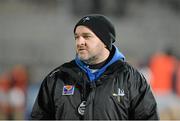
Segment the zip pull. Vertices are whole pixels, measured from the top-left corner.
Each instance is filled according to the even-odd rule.
[[[86,101],[82,101],[79,106],[78,108],[78,112],[82,117],[84,115],[86,107]]]

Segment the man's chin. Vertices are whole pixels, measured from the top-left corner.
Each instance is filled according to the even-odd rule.
[[[80,56],[80,60],[85,62],[89,60],[85,58],[81,58]]]
[[[88,64],[92,64],[94,62],[94,58],[89,58],[81,56],[79,56],[79,59],[85,63]]]
[[[89,59],[86,57],[78,55],[79,59],[83,61],[87,61]]]

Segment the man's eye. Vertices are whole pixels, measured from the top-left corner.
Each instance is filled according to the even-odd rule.
[[[79,36],[75,36],[75,40],[79,38]]]
[[[91,37],[92,36],[84,36],[85,39],[87,39]]]

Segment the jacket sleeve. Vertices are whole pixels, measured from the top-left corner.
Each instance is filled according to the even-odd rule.
[[[152,92],[150,86],[147,82],[143,75],[141,74],[136,70],[131,70],[130,77],[131,84],[130,89],[130,95],[131,99],[130,104],[130,119],[137,120],[159,120],[159,118],[157,108],[157,104]]]
[[[52,97],[53,94],[52,93],[53,86],[52,81],[48,81],[50,80],[49,77],[46,77],[43,81],[40,88],[39,92],[33,107],[31,114],[31,119],[35,120],[46,119],[54,119],[54,109]]]

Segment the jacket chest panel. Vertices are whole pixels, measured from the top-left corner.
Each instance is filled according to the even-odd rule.
[[[106,117],[114,119],[127,119],[128,112],[129,102],[128,100],[129,96],[128,92],[127,87],[124,86],[127,84],[123,83],[117,83],[117,81],[121,81],[116,79],[118,78],[114,77],[112,78],[106,78],[106,82],[98,86],[94,89],[95,93],[94,94],[94,99],[90,98],[87,98],[90,100],[91,104],[92,105],[88,105],[86,112],[90,111],[95,112],[97,112],[93,114],[95,118],[96,117],[102,117],[100,118]],[[89,106],[93,106],[93,108],[91,107]],[[93,110],[93,111],[91,110],[92,108]],[[93,97],[92,95],[91,97]]]
[[[123,120],[128,114],[127,106],[128,108],[129,106],[128,98],[129,96],[126,83],[126,82],[122,77],[112,76],[104,78],[103,78],[99,81],[103,81],[103,83],[99,85],[98,85],[92,90],[90,90],[89,95],[87,98],[88,105],[86,107],[85,113],[87,116],[92,115],[90,116],[94,115],[94,117],[100,117],[104,118],[101,116],[107,117],[108,114],[111,117],[117,117],[112,119],[115,119],[121,117]],[[61,81],[58,81],[55,88],[55,96],[54,101],[56,112],[59,116],[59,114],[66,116],[64,117],[68,117],[68,114],[76,112],[78,107],[81,102],[81,96],[82,91],[80,91],[80,87],[74,87],[74,91],[73,94],[69,95],[63,95],[64,87],[64,86],[68,85]],[[76,118],[78,116],[77,112],[76,114]],[[92,114],[94,113],[93,112],[99,112],[97,113]]]
[[[62,81],[58,81],[60,82],[57,82],[55,89],[54,96],[54,101],[55,109],[58,116],[60,112],[62,115],[63,116],[67,117],[68,114],[72,114],[73,115],[77,110],[78,105],[81,103],[81,98],[80,93],[78,88],[73,85],[68,84],[64,84]],[[66,88],[68,88],[65,86],[73,86],[74,90],[72,92],[69,88],[70,91],[68,92]],[[77,118],[77,116],[78,114],[75,113]],[[66,94],[65,92],[66,89]],[[70,117],[72,117],[71,115]]]
[[[129,92],[125,83],[126,82],[123,82],[125,80],[117,80],[117,78],[113,77],[115,78],[108,78],[110,79],[106,80],[106,83],[104,83],[101,85],[97,87],[96,86],[95,97],[94,102],[95,100],[95,105],[98,105],[96,106],[100,108],[104,108],[108,107],[106,108],[112,107],[116,108],[117,106],[122,108],[127,109],[128,106],[129,108]],[[122,82],[118,82],[121,81],[122,81]]]

